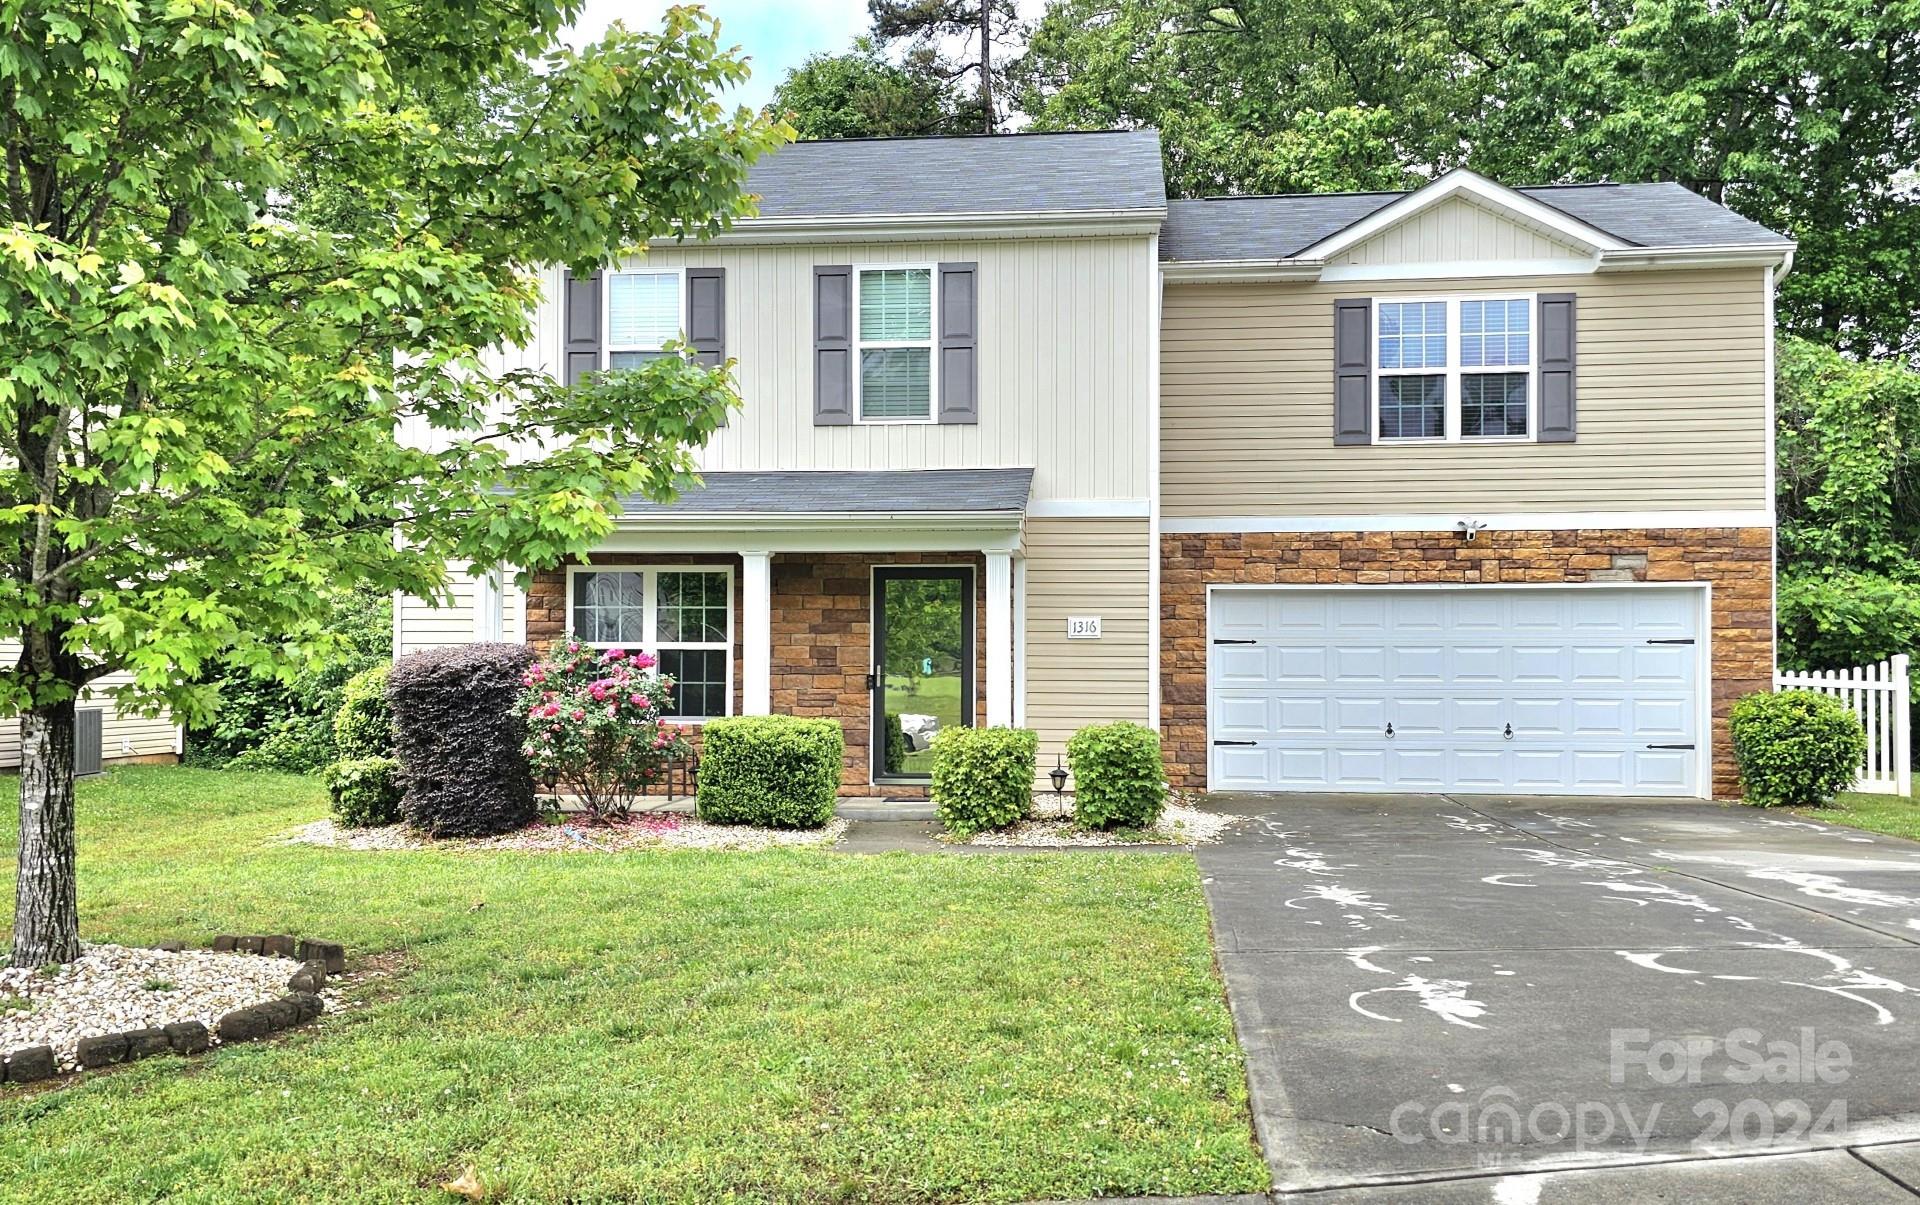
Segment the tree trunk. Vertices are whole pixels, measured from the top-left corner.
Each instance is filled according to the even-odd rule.
[[[11,963],[14,967],[32,967],[76,961],[80,954],[76,888],[74,783],[75,703],[70,700],[26,712],[21,716],[20,825],[16,903]]]
[[[996,132],[995,104],[992,83],[991,27],[992,0],[979,0],[980,74],[981,72],[980,93],[984,114],[984,133],[990,135]]]

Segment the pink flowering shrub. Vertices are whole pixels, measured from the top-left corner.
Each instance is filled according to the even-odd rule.
[[[669,764],[690,752],[685,727],[664,722],[660,716],[671,710],[673,681],[655,672],[656,660],[649,654],[595,649],[571,638],[526,670],[519,704],[528,726],[524,751],[536,777],[576,796],[591,817],[599,822],[625,818],[647,787],[664,780]]]

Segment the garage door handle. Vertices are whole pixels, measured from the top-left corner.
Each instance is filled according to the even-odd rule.
[[[1242,639],[1216,638],[1211,642],[1216,645],[1252,645],[1256,643],[1256,640],[1250,638]]]
[[[1216,739],[1211,743],[1216,746],[1238,746],[1251,747],[1255,746],[1257,742],[1250,740],[1220,740]]]
[[[1650,750],[1695,750],[1697,745],[1689,743],[1690,744],[1650,744],[1645,747]]]
[[[1695,638],[1650,638],[1645,642],[1650,645],[1695,645]]]

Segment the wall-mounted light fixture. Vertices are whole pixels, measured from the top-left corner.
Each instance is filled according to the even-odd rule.
[[[1484,521],[1473,518],[1465,518],[1458,521],[1457,528],[1467,542],[1472,542],[1480,531],[1485,529],[1486,525]]]

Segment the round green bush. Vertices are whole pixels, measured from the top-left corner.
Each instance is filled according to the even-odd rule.
[[[302,774],[311,774],[323,770],[337,755],[331,722],[327,716],[296,713],[280,717],[259,743],[243,751],[226,763],[232,768]]]
[[[391,757],[394,749],[392,712],[387,696],[389,665],[381,664],[362,671],[347,681],[343,688],[341,704],[332,720],[338,755],[343,759],[355,759]]]
[[[1030,809],[1035,777],[1036,733],[1030,730],[1000,727],[977,728],[951,727],[939,732],[933,740],[930,792],[938,817],[947,831],[963,838],[985,830],[1005,827],[1024,818]]]
[[[1166,790],[1158,733],[1138,724],[1124,721],[1081,728],[1067,743],[1067,757],[1073,778],[1075,822],[1084,828],[1148,828],[1158,820],[1165,806]]]
[[[1742,780],[1746,802],[1759,806],[1823,806],[1856,781],[1866,749],[1866,734],[1853,712],[1833,697],[1809,690],[1749,694],[1736,702],[1730,720],[1733,749]]]
[[[696,801],[697,817],[706,822],[781,828],[818,828],[833,817],[844,758],[844,740],[838,720],[773,715],[733,717],[710,720],[702,727]]]
[[[328,768],[325,778],[333,812],[340,825],[353,828],[383,826],[397,823],[400,818],[402,790],[399,779],[399,763],[392,757],[342,759]]]

